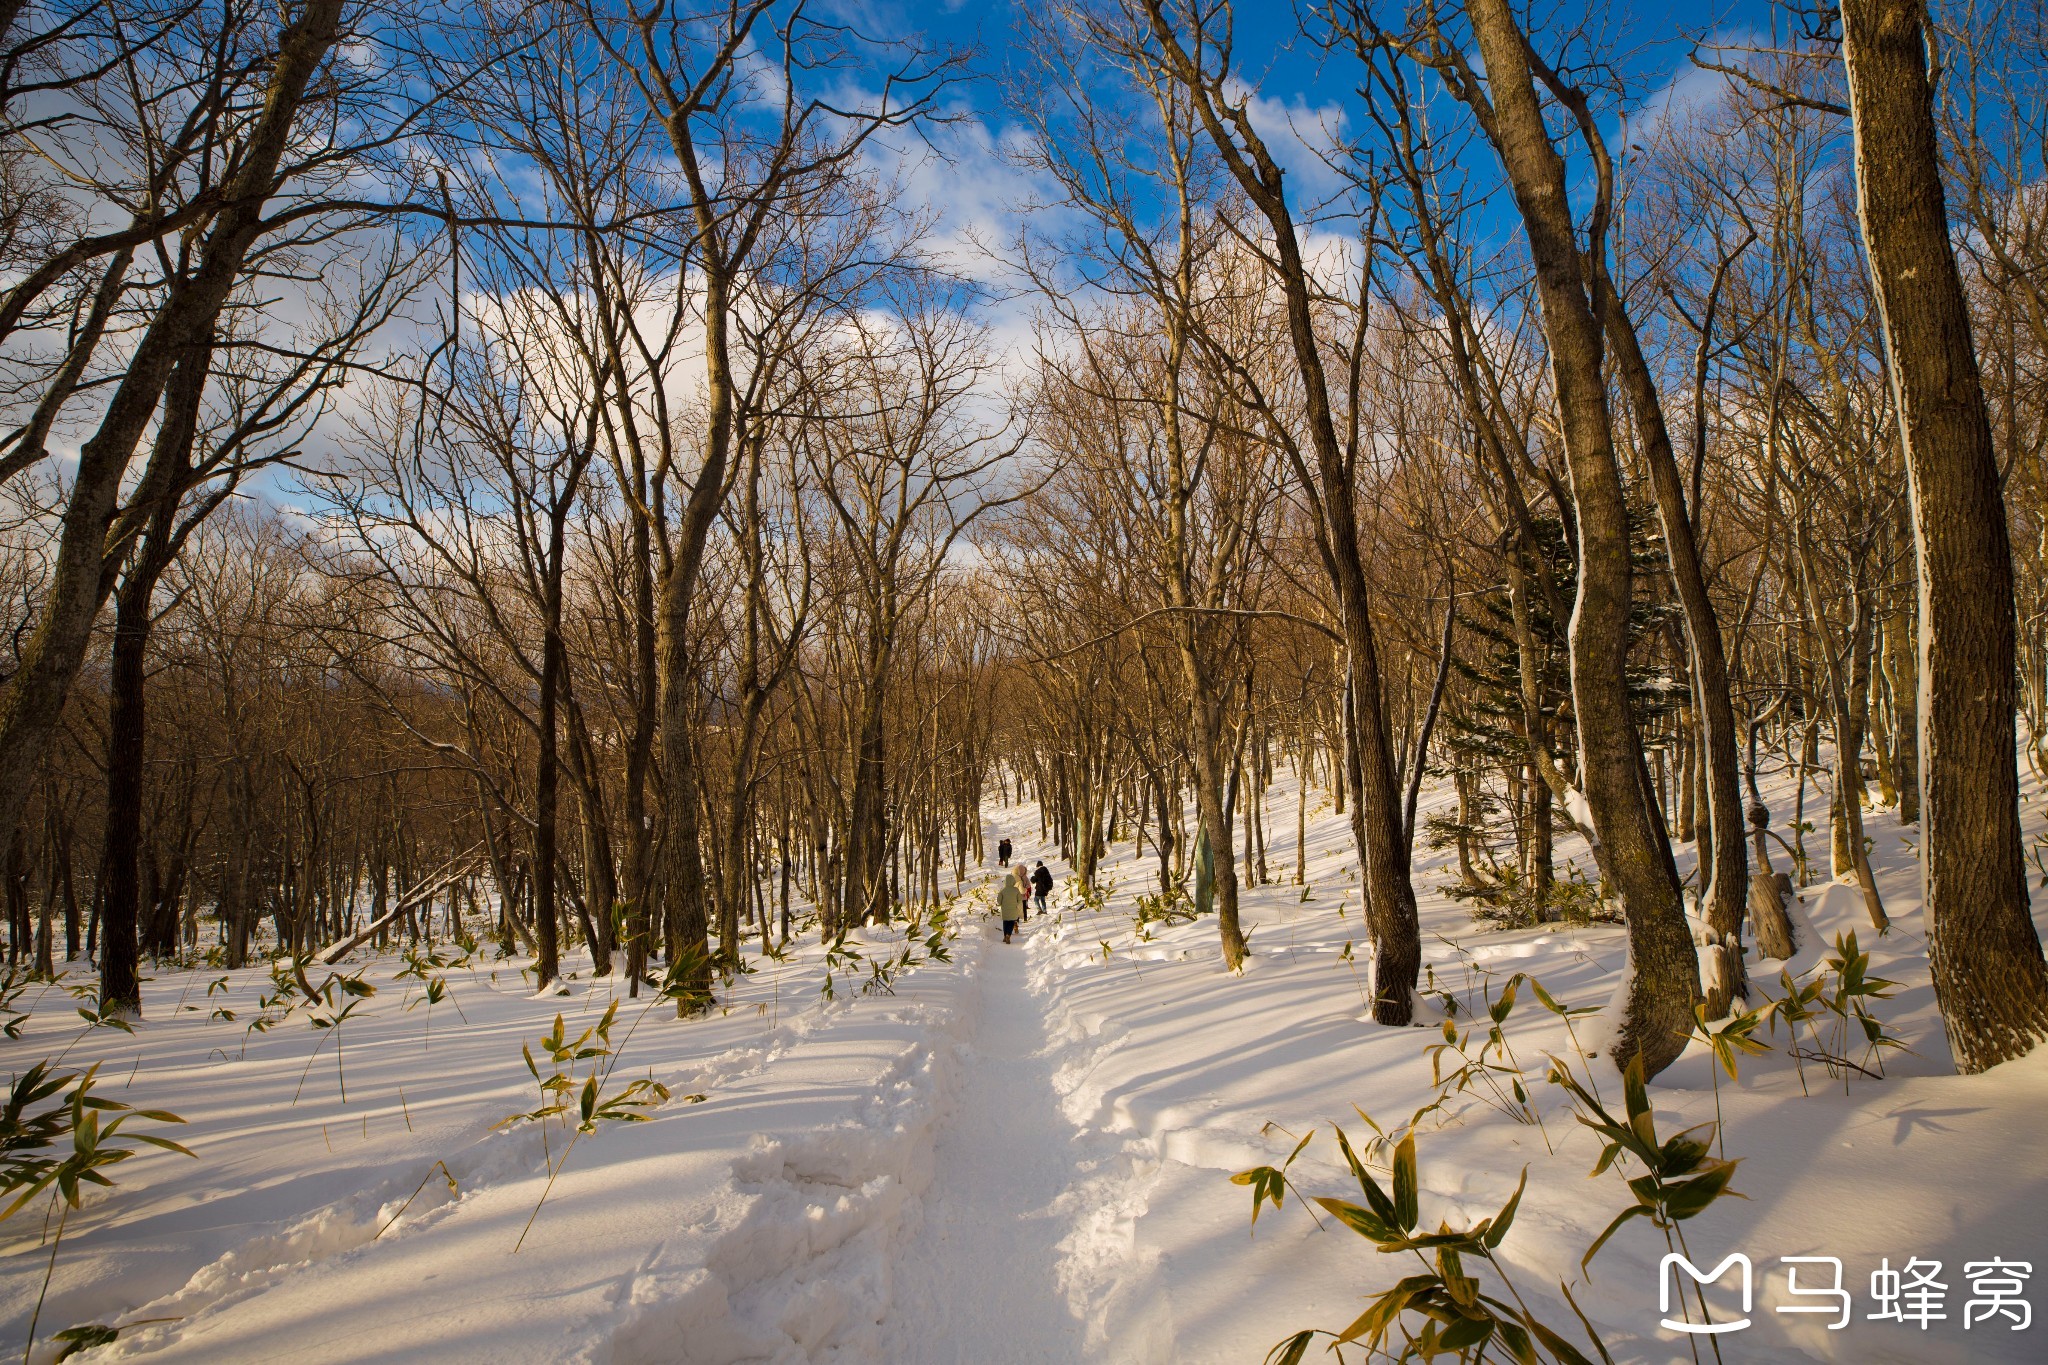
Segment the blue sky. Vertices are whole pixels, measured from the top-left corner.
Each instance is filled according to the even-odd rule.
[[[873,38],[923,36],[928,42],[975,49],[974,73],[952,91],[952,109],[961,120],[935,136],[951,164],[920,164],[910,177],[906,192],[938,207],[957,240],[999,241],[1016,229],[1016,207],[1031,200],[1033,186],[995,152],[1017,131],[1002,102],[1000,79],[1018,64],[1017,0],[844,0],[834,8]],[[1726,78],[1694,67],[1689,58],[1695,41],[1767,42],[1773,25],[1772,10],[1759,0],[1721,5],[1654,5],[1640,9],[1606,9],[1582,0],[1559,0],[1523,14],[1541,51],[1560,64],[1583,64],[1589,56],[1611,65],[1625,92],[1601,110],[1609,142],[1620,150],[1621,116],[1630,119],[1629,141],[1637,140],[1649,120],[1673,114],[1695,98],[1712,98]],[[1338,183],[1312,150],[1327,129],[1356,131],[1353,59],[1325,54],[1302,33],[1290,0],[1237,5],[1238,74],[1256,90],[1264,132],[1305,200],[1319,199]],[[1488,151],[1467,143],[1476,184],[1491,182],[1498,173]]]
[[[1600,42],[1603,56],[1616,63],[1628,86],[1633,108],[1654,100],[1665,86],[1703,78],[1687,61],[1693,39],[1704,35],[1765,34],[1773,25],[1769,5],[1753,0],[1738,3],[1654,5],[1626,9],[1570,0],[1523,12],[1541,49],[1552,54],[1570,29],[1582,27]],[[1351,93],[1343,58],[1327,63],[1314,44],[1302,37],[1290,0],[1264,0],[1237,5],[1237,34],[1244,75],[1267,98],[1298,109],[1343,104]],[[873,33],[895,35],[917,32],[939,42],[980,48],[984,73],[1000,70],[1013,54],[1017,0],[882,0],[848,6]],[[992,120],[1000,121],[999,99],[985,78],[965,94]],[[1583,57],[1587,47],[1582,41],[1575,49]]]

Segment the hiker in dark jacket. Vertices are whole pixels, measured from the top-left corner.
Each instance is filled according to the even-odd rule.
[[[1052,875],[1042,861],[1037,861],[1031,880],[1034,891],[1034,904],[1038,912],[1042,915],[1047,912],[1047,899],[1052,888],[1054,880]]]
[[[1012,843],[1006,836],[998,842],[998,857],[1000,865],[1007,868],[1011,862]]]

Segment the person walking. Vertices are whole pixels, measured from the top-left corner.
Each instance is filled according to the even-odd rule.
[[[1023,911],[1024,899],[1018,880],[1014,877],[1005,875],[998,896],[998,911],[1002,924],[1003,942],[1009,945]]]
[[[1008,868],[1011,863],[1012,842],[1006,837],[999,841],[998,848],[998,858],[1001,866]]]
[[[1012,880],[1017,889],[1024,918],[1028,920],[1032,893],[1032,888],[1028,873],[1021,858],[1012,869]]]
[[[1047,900],[1054,882],[1053,877],[1041,859],[1036,864],[1031,877],[1031,882],[1034,892],[1033,900],[1038,913],[1042,915],[1047,912]]]

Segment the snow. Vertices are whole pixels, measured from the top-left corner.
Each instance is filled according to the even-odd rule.
[[[1619,925],[1486,929],[1444,893],[1446,855],[1426,853],[1416,871],[1429,970],[1417,1029],[1373,1026],[1364,999],[1370,966],[1347,822],[1312,795],[1306,889],[1283,882],[1243,890],[1254,955],[1241,977],[1221,968],[1213,920],[1136,926],[1135,895],[1156,888],[1156,862],[1122,841],[1102,871],[1104,909],[1081,908],[1031,806],[987,811],[988,827],[1060,875],[1056,911],[1007,947],[971,898],[947,963],[928,961],[872,994],[842,970],[829,1000],[816,935],[734,983],[710,1017],[677,1022],[666,1004],[621,1001],[613,1088],[650,1076],[674,1094],[646,1123],[611,1124],[578,1141],[554,1179],[535,1126],[492,1127],[536,1102],[521,1054],[563,1012],[572,1037],[622,992],[575,960],[563,994],[535,997],[518,958],[443,968],[449,998],[431,1009],[396,957],[359,953],[351,966],[379,988],[342,1027],[347,1092],[304,1011],[250,1034],[268,972],[158,971],[135,1035],[81,1026],[63,989],[45,991],[9,1060],[98,1063],[109,1096],[183,1114],[196,1161],[152,1150],[122,1165],[67,1225],[37,1335],[91,1322],[123,1326],[119,1340],[81,1359],[684,1362],[1246,1362],[1301,1326],[1342,1329],[1372,1291],[1411,1271],[1290,1199],[1257,1222],[1232,1172],[1280,1160],[1315,1129],[1291,1175],[1306,1193],[1350,1191],[1329,1129],[1370,1136],[1359,1109],[1392,1131],[1433,1097],[1427,1058],[1448,1005],[1461,1025],[1515,972],[1530,973],[1567,1006],[1606,1003],[1625,964]],[[1745,1251],[1758,1270],[1752,1327],[1719,1338],[1724,1360],[2015,1361],[2041,1359],[2039,1331],[1962,1325],[1966,1260],[2048,1261],[2048,1176],[2038,1168],[2038,1116],[2048,1108],[2048,1054],[1964,1078],[1952,1071],[1928,982],[1911,831],[1872,811],[1873,861],[1895,930],[1874,936],[1853,883],[1817,883],[1795,907],[1804,973],[1850,928],[1900,990],[1876,1012],[1911,1048],[1847,1090],[1809,1061],[1807,1095],[1783,1050],[1750,1059],[1717,1092],[1739,1191],[1686,1226],[1697,1264]],[[1661,1236],[1635,1221],[1582,1274],[1580,1255],[1629,1197],[1615,1177],[1587,1178],[1599,1148],[1543,1074],[1545,1053],[1580,1062],[1565,1028],[1522,991],[1506,1026],[1543,1125],[1522,1124],[1461,1095],[1418,1126],[1423,1219],[1461,1223],[1493,1214],[1527,1166],[1529,1188],[1502,1255],[1539,1318],[1565,1328],[1564,1278],[1619,1362],[1691,1358],[1684,1340],[1657,1327]],[[50,1255],[40,1207],[1,1225],[0,1340],[22,1343]],[[1868,1320],[1870,1272],[1918,1256],[1944,1262],[1948,1318],[1928,1329]],[[1785,1313],[1783,1256],[1840,1256],[1857,1318],[1846,1331]],[[1716,1116],[1715,1072],[1697,1045],[1651,1087],[1660,1136]],[[1266,796],[1275,875],[1292,874],[1294,795],[1285,779]],[[855,937],[871,958],[901,951],[903,935],[873,928]],[[1779,964],[1751,962],[1752,982],[1774,995]],[[2041,796],[2028,784],[2028,830],[2042,826]]]
[[[979,1010],[971,1034],[957,1044],[960,1083],[949,1122],[936,1143],[919,1221],[896,1267],[897,1297],[879,1359],[913,1365],[1010,1358],[1026,1342],[1045,1360],[1080,1359],[1082,1334],[1053,1271],[1070,1211],[1065,1197],[1078,1175],[1071,1135],[1057,1108],[1043,1016],[1027,987],[1021,947],[988,943],[977,978]],[[1026,920],[1024,943],[1044,920]]]
[[[1580,830],[1591,830],[1595,827],[1591,807],[1584,795],[1578,788],[1568,786],[1564,793],[1564,803],[1572,823]]]

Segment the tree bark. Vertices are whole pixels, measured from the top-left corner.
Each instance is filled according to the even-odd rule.
[[[699,810],[701,781],[692,737],[697,681],[688,653],[688,633],[694,591],[712,524],[724,501],[734,417],[733,380],[727,340],[730,322],[731,284],[720,269],[706,267],[704,297],[706,385],[709,398],[703,458],[679,522],[676,546],[661,588],[658,628],[660,749],[667,786],[665,797],[666,832],[661,848],[662,884],[671,974],[680,970],[678,1013],[708,1005],[710,998],[707,912]],[[699,204],[703,231],[709,236],[711,205]]]
[[[1741,942],[1748,882],[1739,781],[1738,745],[1728,669],[1718,619],[1711,602],[1690,511],[1655,382],[1627,312],[1603,265],[1593,264],[1606,333],[1614,339],[1618,369],[1634,415],[1644,458],[1650,471],[1668,563],[1681,610],[1705,781],[1709,843],[1701,901],[1702,917],[1725,951],[1730,991],[1744,993]],[[1715,1015],[1725,1012],[1726,1000],[1715,1000]]]
[[[140,883],[138,860],[141,848],[146,739],[146,662],[156,585],[178,549],[177,510],[186,488],[199,413],[211,366],[212,346],[201,343],[180,360],[167,384],[168,402],[149,465],[164,474],[146,536],[119,587],[110,674],[103,876],[105,880],[100,997],[102,1010],[139,1015],[141,1007],[139,968]]]
[[[138,963],[139,873],[146,736],[145,671],[155,585],[166,562],[156,530],[124,580],[117,595],[116,620],[110,670],[104,854],[103,948],[100,959],[100,1007],[118,1014],[140,1015],[141,1003]]]
[[[890,650],[877,643],[868,660],[870,675],[866,680],[853,741],[852,772],[842,926],[857,925],[869,916],[886,923],[890,914],[886,867],[888,842],[885,797],[886,770],[884,720],[885,676],[890,666]]]
[[[1928,947],[1936,996],[1959,1072],[1972,1074],[2032,1051],[2048,1033],[2048,969],[2029,909],[2019,821],[2015,723],[2015,606],[2006,514],[1965,296],[1951,247],[1926,49],[1927,14],[1922,0],[1842,0],[1841,18],[1856,151],[1858,206],[1903,434],[1919,574],[1919,745],[1923,869]]]
[[[1629,517],[1613,443],[1613,422],[1605,384],[1602,325],[1588,292],[1587,264],[1577,244],[1564,163],[1551,142],[1534,86],[1524,37],[1505,0],[1469,0],[1466,6],[1484,62],[1491,109],[1476,87],[1466,92],[1503,161],[1531,247],[1579,535],[1580,564],[1569,641],[1574,711],[1579,733],[1585,798],[1604,853],[1604,866],[1628,924],[1631,975],[1610,1055],[1618,1067],[1640,1056],[1646,1076],[1654,1076],[1681,1053],[1694,1026],[1692,1010],[1700,995],[1698,962],[1675,880],[1642,788],[1643,761],[1626,685],[1632,574]],[[1606,250],[1596,231],[1595,251]]]

